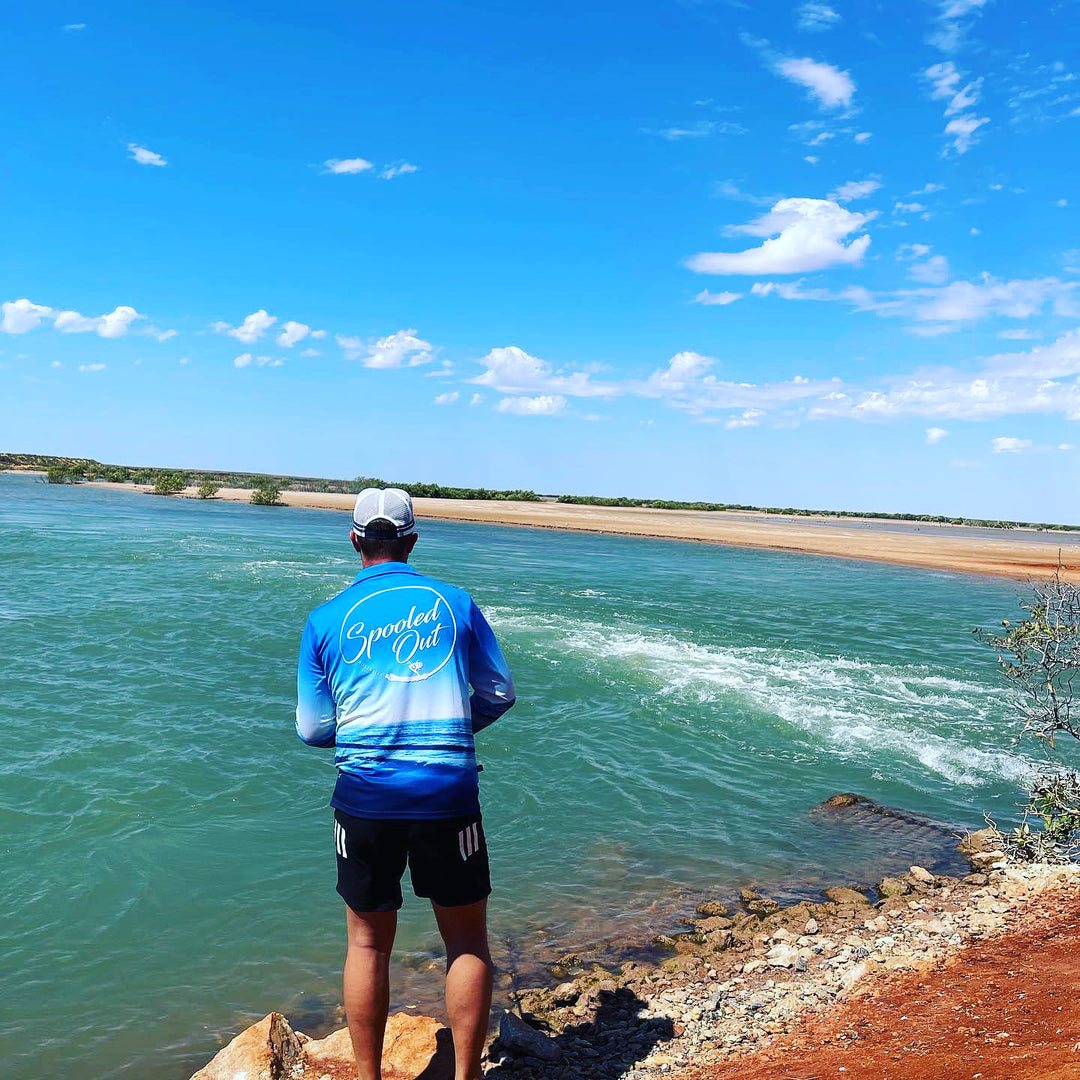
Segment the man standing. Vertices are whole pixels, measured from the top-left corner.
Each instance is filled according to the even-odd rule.
[[[490,892],[487,849],[481,822],[473,734],[495,721],[516,700],[510,672],[488,623],[465,591],[426,577],[407,564],[417,539],[411,498],[403,490],[367,488],[357,496],[350,538],[363,566],[352,585],[311,613],[304,630],[298,668],[297,733],[306,744],[334,749],[338,778],[332,799],[339,893],[346,903],[348,947],[344,970],[344,1003],[360,1080],[379,1080],[382,1046],[389,1005],[389,964],[402,897],[400,881],[408,862],[415,895],[430,899],[447,954],[446,1005],[455,1048],[456,1080],[478,1080],[490,1009],[492,974],[486,927],[486,899]]]

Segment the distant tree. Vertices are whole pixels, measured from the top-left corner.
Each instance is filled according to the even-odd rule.
[[[65,464],[53,464],[48,467],[47,472],[47,482],[51,484],[69,484],[74,482],[75,478],[72,474],[69,466]]]
[[[1080,672],[1080,586],[1062,580],[1060,570],[1050,582],[1032,584],[1033,596],[1019,604],[1025,615],[1018,621],[1003,620],[1000,631],[974,631],[978,639],[998,652],[998,660],[1007,678],[1020,690],[1014,709],[1021,726],[1018,741],[1030,736],[1041,744],[1045,759],[1022,784],[1028,796],[1021,825],[1004,842],[1005,851],[1017,859],[1036,861],[1064,862],[1080,857],[1080,774],[1065,765],[1054,741],[1059,734],[1071,737],[1070,747],[1080,741],[1080,706],[1074,698],[1074,681]],[[1043,830],[1035,833],[1028,824],[1031,817],[1042,822]]]
[[[272,506],[282,505],[280,498],[281,488],[277,482],[271,478],[262,477],[254,480],[250,502],[255,505]]]
[[[201,499],[209,499],[214,497],[220,489],[220,485],[214,481],[206,480],[201,483],[197,489],[197,496]]]
[[[180,493],[187,485],[187,478],[185,474],[177,472],[163,470],[157,473],[154,478],[153,494],[169,496]]]

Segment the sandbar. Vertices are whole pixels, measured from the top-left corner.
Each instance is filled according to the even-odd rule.
[[[876,519],[808,517],[786,518],[760,513],[587,506],[552,502],[487,501],[417,498],[414,503],[418,520],[429,519],[704,542],[753,549],[844,558],[906,566],[1026,580],[1051,578],[1060,563],[1065,580],[1080,580],[1080,536],[1029,538],[1037,534],[1018,530],[1003,533],[1001,537],[985,535],[988,530],[959,527],[931,527],[924,531],[907,523]],[[350,512],[356,498],[349,494],[283,491],[280,500],[287,506]],[[229,501],[250,502],[250,489],[220,488],[216,498]],[[133,490],[130,486],[97,482],[95,486]],[[194,487],[184,493],[193,497]]]

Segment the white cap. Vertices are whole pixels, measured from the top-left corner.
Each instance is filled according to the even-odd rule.
[[[359,538],[396,539],[415,533],[415,522],[411,498],[404,490],[396,488],[366,488],[357,495],[353,516],[353,530]]]

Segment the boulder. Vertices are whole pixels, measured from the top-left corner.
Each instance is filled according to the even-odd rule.
[[[384,1080],[413,1080],[422,1076],[424,1080],[451,1080],[454,1075],[454,1057],[450,1032],[434,1018],[398,1013],[388,1017],[385,1034],[381,1067]],[[348,1029],[343,1027],[321,1040],[308,1042],[303,1047],[304,1080],[320,1080],[324,1076],[334,1080],[353,1080],[357,1072]]]
[[[502,1047],[513,1057],[534,1057],[549,1062],[558,1061],[562,1055],[559,1046],[544,1034],[528,1025],[523,1019],[508,1011],[504,1011],[500,1019],[498,1039]]]
[[[193,1076],[192,1080],[270,1080],[355,1080],[356,1070],[348,1028],[342,1028],[321,1040],[312,1040],[293,1031],[285,1017],[278,1013],[272,1013],[239,1034],[202,1069]],[[455,1072],[451,1033],[433,1018],[398,1013],[388,1018],[381,1071],[385,1080],[451,1080]]]
[[[302,1044],[283,1015],[272,1011],[260,1021],[241,1032],[228,1044],[202,1069],[195,1073],[191,1080],[233,1080],[242,1074],[248,1080],[278,1080],[291,1075],[302,1054]]]
[[[900,877],[887,876],[881,879],[877,886],[877,891],[882,899],[907,895],[912,892],[911,883]]]
[[[830,901],[842,906],[864,906],[869,904],[868,897],[863,893],[855,889],[844,887],[833,887],[825,890],[825,894]]]
[[[914,881],[924,885],[932,885],[936,882],[934,875],[924,868],[917,865],[912,865],[909,869],[909,875]]]
[[[764,917],[774,914],[779,910],[779,904],[772,898],[763,896],[755,890],[748,888],[743,888],[740,892],[740,900],[746,911],[753,915]]]
[[[724,904],[718,901],[707,901],[697,905],[696,910],[697,914],[706,917],[711,917],[715,916],[722,917],[726,916],[730,914],[730,909]]]

